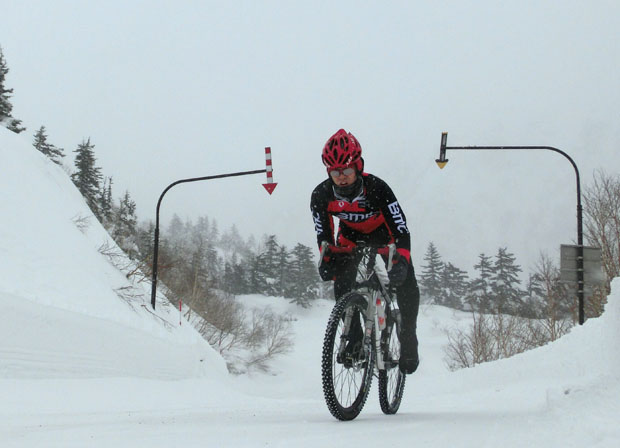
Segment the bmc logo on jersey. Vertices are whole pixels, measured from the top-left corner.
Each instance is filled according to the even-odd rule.
[[[336,214],[339,219],[344,221],[356,223],[365,221],[378,214],[376,212],[362,213],[343,213],[345,212]]]
[[[388,205],[388,208],[391,214],[392,218],[397,226],[397,229],[399,232],[408,234],[409,231],[406,225],[405,220],[401,211],[399,205],[397,201],[396,201]]]
[[[313,219],[315,224],[315,230],[318,235],[322,234],[323,230],[323,228],[321,222],[320,215],[318,212],[313,215]]]

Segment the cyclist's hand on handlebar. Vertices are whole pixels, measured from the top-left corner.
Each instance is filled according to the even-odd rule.
[[[330,247],[334,247],[325,241],[321,244],[320,251],[320,259],[318,269],[319,275],[323,281],[329,281],[334,279],[335,273],[335,260],[331,253]]]
[[[403,284],[407,276],[408,270],[408,261],[402,256],[395,259],[391,270],[387,273],[390,281],[390,285],[398,287]]]
[[[323,260],[321,264],[318,269],[320,277],[324,281],[329,281],[334,279],[335,273],[335,262],[333,258],[331,258],[327,261]]]

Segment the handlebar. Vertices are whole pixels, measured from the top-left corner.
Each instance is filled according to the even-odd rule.
[[[325,242],[322,244],[322,248],[326,246],[327,252],[325,253],[340,254],[354,254],[361,249],[357,246],[336,246]],[[362,247],[369,247],[373,249],[376,249],[378,254],[386,256],[389,255],[389,246],[381,246],[377,247],[367,246]]]
[[[320,245],[319,266],[322,264],[324,256],[328,254],[349,254],[354,255],[365,249],[370,249],[374,251],[378,254],[387,257],[387,272],[391,270],[393,263],[393,261],[399,257],[395,244],[392,243],[387,245],[375,246],[365,244],[357,246],[338,246],[331,244],[324,240]]]

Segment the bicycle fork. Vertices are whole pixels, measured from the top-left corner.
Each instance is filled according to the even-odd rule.
[[[343,326],[343,330],[340,339],[340,344],[338,350],[337,359],[342,360],[344,355],[345,349],[348,341],[353,314],[354,313],[352,309],[347,309],[344,319]]]
[[[370,359],[370,353],[372,349],[372,345],[374,342],[376,357],[376,365],[379,370],[384,370],[385,366],[381,344],[381,332],[378,317],[376,301],[378,296],[375,292],[368,295],[368,304],[366,312],[366,316],[364,340],[364,349],[367,355],[367,359]],[[375,329],[374,335],[374,339],[373,341],[372,332],[373,328]]]

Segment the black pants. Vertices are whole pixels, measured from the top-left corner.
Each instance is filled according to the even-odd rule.
[[[401,342],[413,344],[417,345],[416,333],[420,294],[413,266],[409,264],[407,276],[404,282],[396,288],[396,296],[399,309],[400,309],[402,321]],[[352,258],[344,258],[337,261],[335,269],[335,277],[334,290],[336,299],[337,299],[351,290],[355,281],[357,272],[357,266]]]

